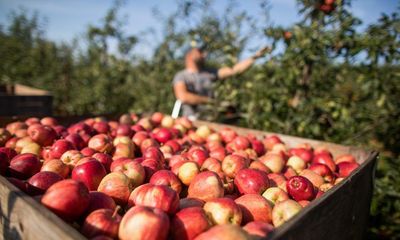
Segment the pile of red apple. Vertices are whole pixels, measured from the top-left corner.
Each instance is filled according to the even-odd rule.
[[[49,117],[40,119],[33,118],[8,124],[5,128],[0,128],[0,173],[18,188],[30,195],[61,218],[75,227],[85,236],[92,239],[245,239],[267,236],[275,228],[287,221],[313,200],[319,197],[360,166],[352,155],[344,155],[334,158],[330,151],[324,148],[314,149],[307,143],[289,149],[276,134],[259,139],[251,135],[241,136],[228,127],[217,132],[204,125],[197,128],[186,118],[174,119],[161,113],[155,113],[149,117],[138,118],[136,114],[125,114],[117,121],[108,121],[103,118],[90,118],[67,127],[58,124],[56,119]]]

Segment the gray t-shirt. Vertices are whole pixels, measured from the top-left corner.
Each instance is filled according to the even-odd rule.
[[[196,72],[191,72],[185,69],[181,71],[176,74],[173,80],[173,85],[179,82],[184,82],[188,91],[195,94],[212,98],[213,96],[213,84],[218,78],[217,69],[204,69],[199,72],[195,73]],[[184,116],[193,116],[198,117],[199,112],[201,112],[201,105],[196,105],[182,104],[181,113]]]

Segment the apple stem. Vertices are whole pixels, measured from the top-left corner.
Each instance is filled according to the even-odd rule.
[[[118,213],[118,212],[121,208],[118,204],[114,210],[112,217],[112,218],[116,218],[115,217]]]

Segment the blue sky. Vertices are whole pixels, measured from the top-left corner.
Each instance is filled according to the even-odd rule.
[[[19,7],[23,7],[31,11],[37,10],[47,21],[45,28],[48,37],[53,40],[58,41],[69,41],[83,33],[88,24],[95,24],[102,18],[113,3],[111,0],[0,0],[0,24],[5,25],[7,22],[7,16],[10,11]],[[174,11],[176,7],[175,0],[128,0],[124,6],[121,14],[128,16],[127,25],[125,29],[127,33],[139,34],[151,28],[155,30],[159,35],[163,24],[154,18],[152,10],[155,6],[162,11],[163,15],[168,15]],[[354,0],[352,8],[354,15],[358,17],[364,22],[364,26],[377,20],[381,15],[381,13],[390,13],[395,11],[399,5],[399,0]],[[289,25],[299,20],[297,13],[296,0],[270,0],[270,20],[276,25]],[[258,0],[237,1],[240,3],[239,7],[247,10],[250,14],[259,15]],[[139,49],[145,55],[152,51],[152,45],[147,45]],[[222,8],[229,1],[225,0],[216,0],[216,8]]]

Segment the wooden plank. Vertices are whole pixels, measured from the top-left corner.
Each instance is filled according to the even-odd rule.
[[[1,239],[11,239],[15,240],[22,239],[26,240],[33,239],[49,239],[59,240],[57,239],[74,240],[85,239],[80,233],[32,198],[18,189],[6,180],[4,177],[0,176],[0,221],[0,235]]]

